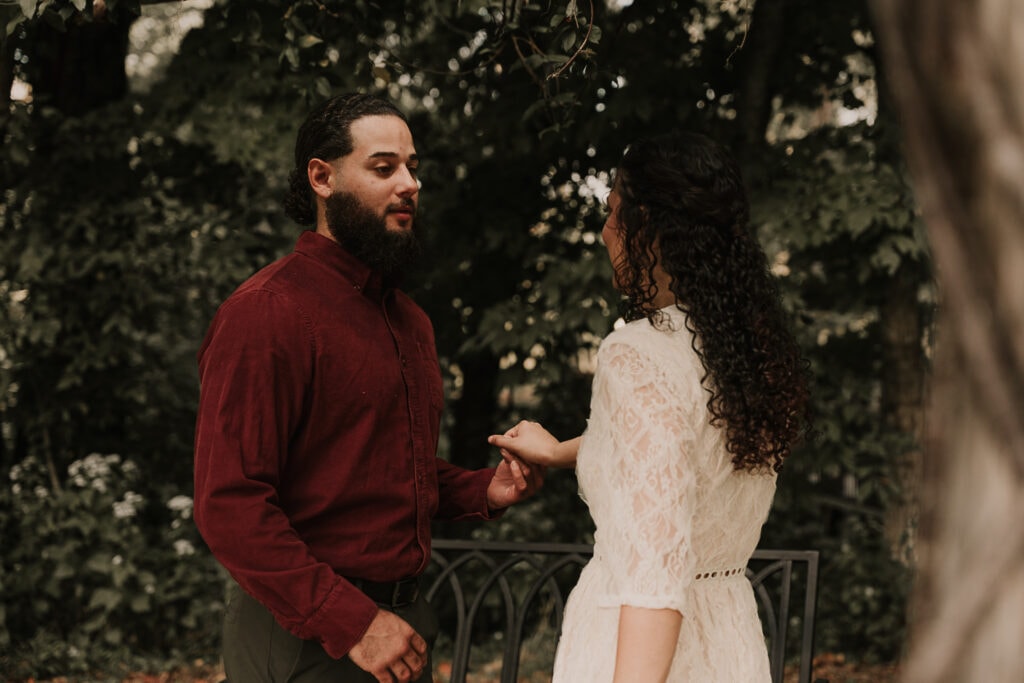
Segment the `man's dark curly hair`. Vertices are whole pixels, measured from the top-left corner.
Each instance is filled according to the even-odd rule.
[[[315,157],[329,162],[351,153],[354,148],[349,126],[355,121],[366,116],[397,116],[408,123],[406,116],[390,101],[369,94],[351,93],[332,97],[308,114],[297,135],[294,155],[296,163],[289,176],[289,187],[284,200],[284,207],[287,214],[300,225],[312,225],[316,220],[316,205],[307,175],[308,162]]]
[[[806,364],[793,337],[764,253],[749,226],[749,205],[738,165],[723,148],[703,135],[677,132],[638,140],[627,148],[617,171],[616,186],[619,196],[618,219],[624,254],[616,265],[618,286],[627,299],[627,320],[646,318],[657,327],[665,322],[653,302],[658,290],[654,280],[656,260],[670,278],[677,307],[687,315],[687,327],[694,336],[693,347],[704,366],[703,386],[711,394],[707,404],[712,423],[725,428],[726,444],[737,470],[781,469],[783,460],[808,429],[808,396]]]

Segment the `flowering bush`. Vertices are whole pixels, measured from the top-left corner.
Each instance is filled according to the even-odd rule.
[[[33,456],[13,466],[0,492],[0,530],[6,546],[0,565],[0,591],[5,597],[0,609],[0,653],[0,669],[16,677],[111,673],[122,667],[187,659],[215,651],[223,602],[224,576],[203,545],[191,523],[192,499],[184,495],[161,495],[161,486],[144,481],[136,464],[115,454],[92,454],[69,465],[66,477],[58,477]]]

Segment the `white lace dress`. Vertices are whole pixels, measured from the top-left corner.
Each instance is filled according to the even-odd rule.
[[[736,472],[724,447],[723,433],[708,423],[707,394],[699,384],[703,371],[684,324],[684,314],[674,308],[664,309],[671,319],[671,330],[657,330],[644,319],[630,323],[608,335],[599,349],[589,421],[577,456],[579,487],[596,525],[594,554],[569,597],[555,662],[553,683],[597,683],[613,679],[620,605],[676,609],[684,616],[668,681],[684,683],[769,683],[767,650],[750,583],[742,572],[758,541],[775,491],[775,475]]]

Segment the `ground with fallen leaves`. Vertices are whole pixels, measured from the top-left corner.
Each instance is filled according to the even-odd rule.
[[[898,666],[892,664],[870,665],[847,661],[843,655],[823,654],[814,659],[812,682],[822,679],[830,683],[898,683]],[[218,665],[198,661],[194,665],[173,671],[158,673],[136,673],[124,678],[120,683],[222,683],[224,679],[223,669]],[[470,674],[467,678],[467,683],[497,683],[500,679],[500,661],[493,666],[484,666],[480,672]],[[435,683],[448,683],[451,670],[450,662],[439,662],[435,668]],[[58,677],[44,680],[31,678],[21,683],[80,683],[87,679]],[[530,676],[520,678],[520,683],[550,683],[550,675],[535,673]],[[786,670],[784,683],[798,683],[798,671],[794,668]]]

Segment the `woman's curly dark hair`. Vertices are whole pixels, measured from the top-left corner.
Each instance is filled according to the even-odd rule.
[[[618,287],[627,299],[627,320],[646,318],[658,327],[664,321],[653,301],[658,292],[654,270],[657,264],[670,276],[677,307],[687,315],[687,327],[694,336],[693,347],[706,370],[701,382],[711,395],[707,403],[713,425],[724,426],[727,448],[737,469],[756,471],[769,467],[778,472],[786,456],[808,429],[808,396],[806,364],[791,332],[764,252],[749,227],[749,205],[738,165],[723,148],[703,135],[679,132],[639,140],[628,147],[617,170],[616,187],[620,198],[617,215],[624,254],[616,265]]]

